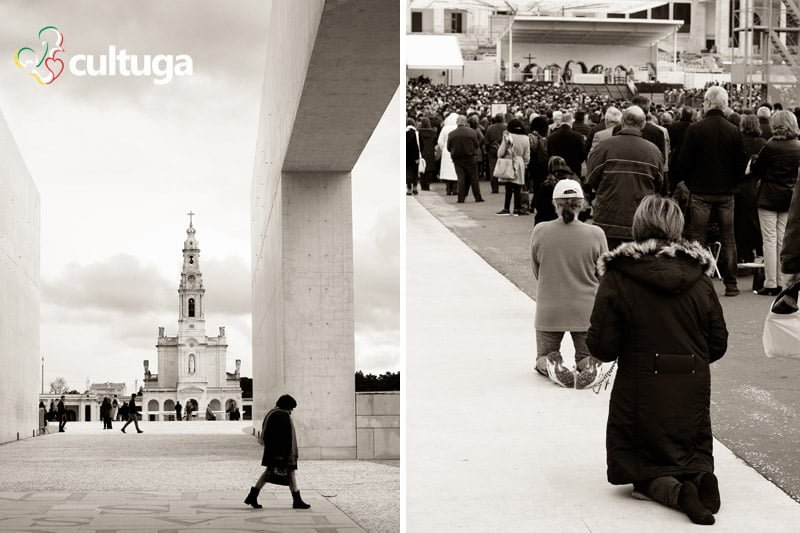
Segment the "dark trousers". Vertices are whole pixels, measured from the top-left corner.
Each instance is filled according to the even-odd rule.
[[[176,421],[180,421],[181,419],[181,410],[176,410]]]
[[[737,287],[737,253],[734,232],[734,194],[701,194],[693,193],[691,199],[691,210],[689,234],[689,239],[698,241],[702,245],[706,245],[708,223],[712,210],[716,212],[719,221],[721,245],[720,260],[720,268],[724,283],[726,287]]]
[[[505,189],[504,209],[508,211],[510,208],[512,195],[514,200],[514,212],[517,213],[521,210],[521,200],[520,195],[521,189],[521,185],[513,183],[508,182],[504,183]]]
[[[498,179],[494,176],[493,172],[498,159],[496,155],[494,156],[490,155],[488,156],[489,164],[488,171],[491,187],[491,193],[499,193],[499,183]]]
[[[475,201],[482,201],[477,172],[477,168],[474,162],[464,165],[458,162],[454,162],[455,171],[458,178],[458,203],[464,202],[471,187]]]
[[[67,418],[66,414],[62,414],[60,418],[59,425],[59,432],[64,432],[65,429],[64,429],[67,423]]]
[[[105,415],[103,416],[104,428],[102,429],[113,429],[112,427],[112,423],[111,416],[109,415]]]
[[[681,488],[681,484],[685,481],[691,481],[696,485],[703,474],[689,474],[675,477],[671,476],[664,476],[655,478],[651,480],[643,481],[634,483],[634,488],[639,492],[646,495],[653,500],[666,506],[678,509],[678,498]]]

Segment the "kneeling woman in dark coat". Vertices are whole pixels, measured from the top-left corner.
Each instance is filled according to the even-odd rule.
[[[256,508],[262,507],[257,500],[259,492],[268,481],[279,484],[288,484],[293,498],[293,509],[307,509],[311,506],[304,502],[297,487],[296,476],[298,453],[296,434],[291,417],[291,413],[298,403],[289,395],[283,395],[278,400],[275,407],[267,413],[262,424],[261,440],[263,441],[264,449],[262,464],[266,469],[259,478],[255,486],[251,490],[244,503]]]
[[[684,222],[680,209],[674,201],[656,196],[646,196],[635,211],[632,229],[635,242],[625,243],[602,256],[598,262],[598,271],[602,277],[591,316],[587,344],[593,357],[609,362],[618,358],[618,371],[611,396],[606,436],[608,479],[611,484],[634,484],[634,491],[668,506],[683,510],[695,524],[712,524],[720,503],[717,479],[714,474],[710,412],[710,364],[723,356],[727,347],[727,330],[718,297],[710,279],[714,261],[709,252],[697,243],[680,240]]]

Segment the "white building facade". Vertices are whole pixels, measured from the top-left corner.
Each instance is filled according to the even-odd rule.
[[[176,416],[176,403],[180,402],[184,419],[186,414],[186,406],[192,405],[192,419],[205,419],[207,406],[213,411],[217,420],[225,420],[227,411],[242,407],[241,389],[239,381],[240,360],[236,360],[236,370],[232,373],[226,372],[227,343],[224,327],[219,327],[218,336],[207,336],[206,331],[204,297],[205,292],[200,264],[200,248],[190,214],[190,222],[183,248],[183,263],[178,292],[179,298],[178,327],[177,336],[165,336],[165,327],[159,327],[157,343],[158,374],[151,374],[148,360],[144,361],[144,381],[141,408],[144,421],[174,420]]]

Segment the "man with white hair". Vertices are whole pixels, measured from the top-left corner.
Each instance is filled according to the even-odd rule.
[[[637,106],[629,106],[622,115],[622,127],[618,134],[601,141],[589,157],[587,168],[589,175],[586,182],[597,192],[593,212],[593,223],[605,231],[609,250],[612,250],[622,243],[633,240],[631,229],[635,210],[643,197],[654,194],[662,189],[664,158],[656,145],[642,137],[642,130],[645,126],[646,116],[643,110]]]
[[[737,183],[743,175],[747,159],[740,130],[724,117],[723,110],[728,104],[728,93],[723,87],[713,86],[705,92],[704,103],[705,117],[687,128],[679,158],[679,164],[687,187],[692,194],[691,209],[688,227],[688,238],[706,244],[709,217],[715,212],[719,221],[721,248],[721,270],[725,287],[725,296],[737,296],[739,292],[737,281],[737,255],[733,224],[734,198]]]
[[[613,129],[622,122],[622,113],[618,108],[611,106],[606,110],[605,117],[605,122],[606,128],[595,133],[591,141],[591,145],[588,152],[590,155],[601,141],[612,137]]]
[[[568,112],[561,114],[559,125],[548,135],[547,146],[547,152],[548,160],[554,156],[562,157],[576,176],[581,176],[581,167],[585,158],[584,149],[584,139],[582,135],[572,130],[571,124],[573,115]]]
[[[769,140],[770,137],[771,139],[772,133],[769,121],[772,113],[770,108],[766,106],[762,106],[758,108],[756,115],[758,119],[760,128],[762,133],[761,135],[765,140]]]

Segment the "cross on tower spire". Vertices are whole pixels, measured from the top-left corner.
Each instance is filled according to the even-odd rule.
[[[192,224],[192,216],[193,216],[196,214],[191,211],[190,212],[186,214],[189,216],[190,220],[190,228],[193,227]]]

